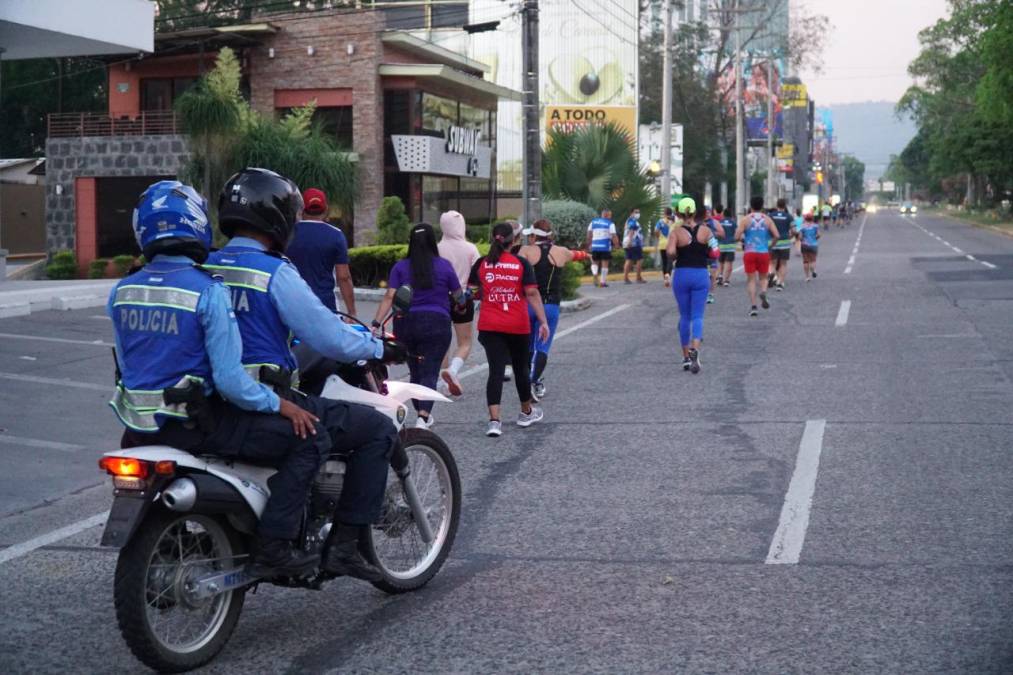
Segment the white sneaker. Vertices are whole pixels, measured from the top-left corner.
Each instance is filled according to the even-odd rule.
[[[448,385],[442,378],[438,380],[436,387],[437,392],[447,397],[450,397],[450,391]]]
[[[427,417],[418,416],[415,425],[415,429],[422,429],[427,430],[431,428],[434,423],[434,419],[432,413]]]
[[[514,373],[512,367],[508,365],[505,369],[504,377],[504,381],[507,382],[512,381]]]
[[[532,394],[537,400],[541,400],[545,397],[547,392],[547,388],[543,381],[536,381],[532,386]]]
[[[526,413],[522,412],[518,414],[517,425],[521,427],[528,427],[544,418],[544,414],[541,408],[533,405],[530,413]]]
[[[455,397],[459,397],[463,394],[463,390],[461,386],[458,378],[454,373],[449,370],[443,370],[441,373],[441,384],[444,384],[451,395]]]
[[[502,423],[498,420],[490,420],[486,433],[486,436],[491,437],[498,437],[502,435]]]

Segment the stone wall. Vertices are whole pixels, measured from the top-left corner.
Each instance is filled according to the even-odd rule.
[[[75,222],[76,216],[75,179],[79,177],[111,177],[158,176],[175,177],[190,157],[184,137],[177,135],[127,136],[60,138],[48,138],[46,146],[46,227],[48,250],[75,249]],[[61,187],[61,194],[57,194],[57,186]]]

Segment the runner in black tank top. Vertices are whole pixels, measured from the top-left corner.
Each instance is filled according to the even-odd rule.
[[[683,225],[669,237],[668,252],[675,257],[675,267],[672,287],[679,311],[679,334],[683,357],[683,369],[698,374],[701,368],[699,352],[703,335],[704,313],[710,286],[709,263],[710,245],[706,242],[713,238],[711,230],[705,222],[694,223],[696,211],[695,200],[687,196],[678,202],[677,210]],[[703,243],[698,238],[705,238]]]
[[[536,331],[532,331],[532,336],[529,348],[530,353],[532,392],[537,400],[545,396],[546,388],[542,378],[558,323],[562,296],[562,283],[565,267],[569,262],[583,260],[588,256],[584,251],[573,251],[563,247],[554,245],[551,240],[551,223],[543,219],[538,221],[524,233],[535,238],[535,243],[520,248],[519,255],[527,260],[533,267],[551,333],[547,341],[538,341]]]

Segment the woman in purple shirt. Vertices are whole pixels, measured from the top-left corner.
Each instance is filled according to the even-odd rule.
[[[410,235],[407,256],[392,267],[388,282],[388,290],[380,304],[373,326],[377,327],[390,308],[396,289],[402,285],[410,285],[413,290],[412,302],[407,314],[395,319],[394,328],[398,340],[405,344],[413,358],[409,358],[410,381],[435,389],[443,358],[451,344],[451,303],[461,303],[464,297],[458,277],[451,263],[439,256],[434,230],[429,224],[421,223],[414,227]],[[418,415],[416,428],[429,429],[434,422],[431,412],[434,402],[412,400]]]

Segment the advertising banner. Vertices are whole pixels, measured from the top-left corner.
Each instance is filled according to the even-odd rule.
[[[784,108],[791,108],[797,107],[801,108],[806,108],[808,104],[807,86],[801,83],[793,84],[784,83],[781,88],[781,98]]]
[[[545,131],[555,126],[571,126],[594,123],[603,117],[608,121],[615,121],[629,129],[634,141],[637,133],[639,8],[637,0],[609,0],[590,8],[585,0],[543,0],[539,4],[539,95],[544,117],[541,127]],[[490,67],[486,79],[518,91],[523,90],[520,18],[519,13],[510,13],[502,0],[472,0],[470,17],[473,22],[500,19],[496,33],[478,33],[471,38],[470,57]],[[521,103],[502,100],[498,107],[496,147],[498,188],[501,192],[521,190],[522,126]]]

